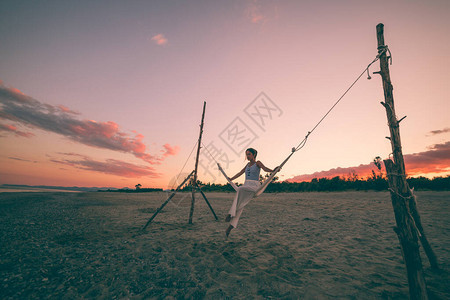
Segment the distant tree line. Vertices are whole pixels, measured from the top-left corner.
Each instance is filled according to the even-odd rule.
[[[155,192],[160,192],[164,190],[160,188],[140,188],[134,189],[124,188],[122,189],[118,189],[98,190],[98,192],[115,192],[134,193],[138,193]]]
[[[373,172],[373,176],[365,179],[360,179],[356,176],[345,178],[337,176],[332,178],[315,178],[308,182],[280,182],[276,181],[269,184],[265,191],[269,193],[292,192],[322,192],[345,191],[351,190],[360,191],[366,191],[370,190],[379,191],[386,191],[388,188],[388,181],[382,174],[378,175]],[[445,177],[436,177],[432,179],[424,177],[412,178],[408,178],[407,181],[410,187],[416,190],[450,191],[450,176]],[[224,184],[204,183],[198,181],[199,185],[204,192],[235,192],[230,184]],[[181,191],[190,191],[193,187],[188,183]]]
[[[388,190],[388,181],[383,172],[382,160],[380,156],[376,156],[371,162],[376,167],[376,171],[372,169],[372,174],[364,179],[360,179],[358,175],[353,171],[346,177],[341,177],[337,176],[332,178],[315,178],[308,182],[279,182],[277,176],[274,176],[271,183],[267,187],[265,191],[269,193],[292,192],[322,192],[345,191],[351,190],[360,191],[367,191],[371,190],[378,191],[384,191]],[[430,179],[425,177],[407,178],[407,181],[410,187],[419,190],[446,191],[450,190],[450,176],[445,177],[437,177]],[[197,185],[201,187],[202,191],[207,192],[235,192],[230,184],[201,183],[198,179]],[[137,193],[144,192],[154,192],[163,191],[162,189],[150,188],[142,188],[142,185],[138,183],[135,190],[125,188],[125,189],[115,190],[118,192]],[[192,191],[192,182],[188,182],[180,191]],[[270,176],[267,173],[264,177],[260,175],[260,182],[264,181]]]

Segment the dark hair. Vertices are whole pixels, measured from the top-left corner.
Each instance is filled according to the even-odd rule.
[[[247,151],[251,152],[254,156],[256,159],[257,154],[257,150],[256,150],[253,148],[249,148],[245,151],[247,152]]]

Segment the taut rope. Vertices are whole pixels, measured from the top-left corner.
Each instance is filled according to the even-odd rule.
[[[353,87],[366,72],[368,76],[367,79],[371,79],[369,72],[369,68],[370,68],[372,64],[379,60],[380,56],[388,51],[389,55],[391,65],[392,63],[392,56],[390,51],[387,45],[383,47],[382,46],[381,50],[373,60],[354,81],[347,89],[331,107],[323,116],[313,128],[309,131],[301,142],[297,146],[292,148],[291,152],[283,162],[274,171],[270,176],[263,184],[263,191],[268,184],[269,183],[265,184],[267,181],[272,179],[275,174],[279,171],[290,158],[293,154],[301,149],[305,146],[308,139],[310,135],[322,122],[331,112],[344,97]],[[217,163],[219,168],[227,179],[228,180],[228,176],[224,172],[220,165],[209,151],[205,145],[203,144],[204,147],[212,158]]]

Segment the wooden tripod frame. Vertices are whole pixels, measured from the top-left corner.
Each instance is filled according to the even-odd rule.
[[[192,192],[192,198],[190,211],[189,218],[189,224],[192,224],[192,219],[194,211],[195,201],[195,195],[196,191],[199,191],[210,209],[216,220],[219,220],[215,213],[211,205],[203,192],[198,184],[197,178],[198,164],[199,157],[201,146],[201,141],[203,132],[204,118],[205,114],[206,102],[204,102],[203,109],[202,117],[200,126],[200,130],[198,142],[197,153],[196,157],[195,168],[172,193],[168,198],[157,210],[147,222],[141,230],[145,230],[147,227],[153,220],[156,216],[170,201],[189,179],[191,180]]]

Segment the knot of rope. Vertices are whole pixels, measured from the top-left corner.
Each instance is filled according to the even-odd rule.
[[[388,46],[389,45],[382,45],[377,48],[379,53],[378,54],[376,58],[377,59],[378,59],[382,56],[381,55],[386,53],[387,52],[389,53],[388,58],[391,66],[392,64],[392,55],[390,50]]]

